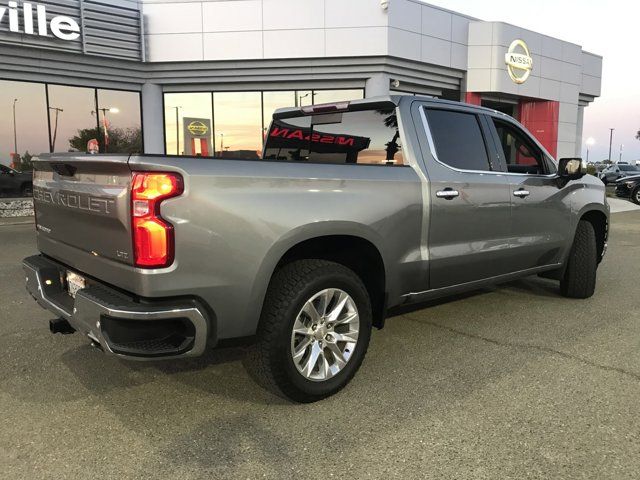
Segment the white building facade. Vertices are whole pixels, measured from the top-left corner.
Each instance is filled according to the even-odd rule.
[[[517,117],[555,157],[580,156],[584,108],[600,94],[602,57],[583,51],[580,46],[502,22],[487,22],[414,0],[110,0],[70,0],[62,7],[58,1],[17,3],[17,24],[0,17],[0,102],[9,104],[17,97],[19,143],[8,137],[0,161],[25,155],[26,145],[33,142],[30,152],[81,149],[85,137],[96,136],[102,151],[117,151],[137,142],[147,153],[258,156],[272,110],[279,107],[344,100],[396,93],[423,94],[488,106]],[[38,5],[47,9],[44,17],[37,17]],[[46,18],[48,28],[40,30],[39,20]],[[36,128],[42,133],[22,132]],[[0,133],[6,130],[0,119]]]

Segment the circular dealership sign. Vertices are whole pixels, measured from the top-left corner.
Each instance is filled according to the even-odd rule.
[[[207,125],[200,121],[192,121],[187,127],[188,131],[193,135],[197,136],[201,136],[206,135],[209,129]]]
[[[508,51],[505,55],[505,61],[509,75],[514,82],[518,84],[524,83],[530,75],[533,65],[533,59],[531,58],[529,50],[526,44],[523,40],[517,39],[510,44]]]

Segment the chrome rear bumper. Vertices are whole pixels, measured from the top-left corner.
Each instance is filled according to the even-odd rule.
[[[23,265],[26,276],[26,288],[39,305],[67,321],[75,330],[87,335],[91,341],[97,343],[105,353],[128,359],[139,360],[153,360],[182,357],[192,357],[202,355],[208,343],[211,321],[202,305],[194,299],[174,301],[137,299],[96,281],[90,279],[86,288],[79,290],[74,299],[68,293],[65,285],[67,268],[61,264],[41,255],[24,259]]]

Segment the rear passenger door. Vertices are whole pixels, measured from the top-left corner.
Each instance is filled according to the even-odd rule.
[[[510,260],[513,270],[524,270],[559,263],[567,244],[570,231],[570,216],[571,212],[570,199],[572,188],[558,188],[555,165],[551,159],[528,134],[517,123],[498,117],[486,116],[497,147],[497,152],[504,169],[508,174],[512,207],[512,246],[510,250]]]
[[[421,105],[414,116],[418,130],[425,172],[429,182],[425,186],[425,195],[430,201],[428,239],[430,289],[443,288],[484,279],[510,272],[509,258],[510,214],[511,205],[509,180],[496,160],[493,142],[487,135],[486,120],[473,109],[462,107],[443,108],[441,103]]]

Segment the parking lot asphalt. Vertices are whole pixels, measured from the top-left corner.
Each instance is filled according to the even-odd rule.
[[[609,252],[600,268],[596,295],[590,300],[570,300],[558,296],[556,283],[536,277],[433,304],[389,319],[384,330],[374,332],[367,358],[352,383],[336,396],[312,405],[290,404],[260,389],[245,371],[242,348],[225,348],[196,360],[156,363],[129,363],[104,356],[79,335],[50,335],[47,323],[52,316],[35,304],[24,290],[20,259],[35,252],[33,225],[0,225],[0,477],[10,479],[169,478],[173,479],[336,478],[551,478],[636,479],[640,468],[640,211],[614,214]]]

